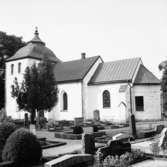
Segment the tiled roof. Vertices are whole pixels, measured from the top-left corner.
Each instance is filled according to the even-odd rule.
[[[58,63],[55,65],[54,72],[56,79],[56,80],[58,83],[71,82],[78,81],[82,80],[87,73],[99,57],[100,56],[94,56],[96,57],[91,57],[83,59],[76,60],[65,62]]]
[[[148,85],[158,84],[158,85],[160,84],[160,80],[155,76],[154,76],[152,72],[150,72],[147,68],[142,65],[140,65],[140,67],[134,82],[135,85],[147,84],[145,85],[149,84]]]
[[[125,82],[132,80],[134,74],[136,70],[138,65],[141,60],[140,58],[130,58],[132,59],[127,59],[115,61],[103,63],[100,64],[97,70],[91,80],[89,84],[97,84],[108,83]]]

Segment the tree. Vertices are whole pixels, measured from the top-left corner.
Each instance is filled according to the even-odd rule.
[[[5,59],[10,57],[13,56],[16,51],[25,45],[25,42],[23,42],[21,37],[18,37],[14,35],[8,35],[4,32],[0,31],[0,89],[1,87],[0,92],[0,109],[4,107],[5,91],[4,84],[5,86],[4,72],[5,74]]]
[[[54,64],[46,60],[41,61],[38,65],[35,64],[30,67],[27,67],[24,75],[24,79],[22,83],[20,85],[17,80],[16,78],[13,85],[12,86],[12,96],[16,98],[16,101],[20,110],[22,109],[29,112],[31,115],[31,123],[34,123],[34,121],[36,113],[40,113],[42,111],[50,111],[55,105],[57,101],[57,95],[58,89],[56,83],[55,77],[53,72]]]
[[[165,68],[167,67],[163,68],[163,73],[161,81],[161,87],[163,102],[163,112],[164,116],[167,116],[167,68]]]
[[[2,70],[0,70],[0,109],[4,107],[5,99],[4,94],[5,96],[5,86],[4,75],[4,71]]]

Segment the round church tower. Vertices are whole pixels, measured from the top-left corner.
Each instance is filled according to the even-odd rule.
[[[42,41],[39,36],[38,30],[36,28],[33,39],[26,44],[26,46],[25,46],[20,49],[11,57],[6,61],[6,72],[5,77],[6,81],[5,85],[6,93],[5,100],[6,98],[5,105],[6,111],[8,116],[10,116],[13,118],[22,118],[24,117],[24,113],[22,112],[18,112],[18,109],[17,104],[15,100],[11,95],[11,91],[12,91],[11,87],[13,84],[14,79],[17,78],[18,82],[22,83],[23,77],[26,67],[31,66],[35,63],[39,63],[41,60],[46,59],[52,62],[57,63],[62,62],[56,56],[53,51],[52,51],[48,48],[45,46],[45,42]]]

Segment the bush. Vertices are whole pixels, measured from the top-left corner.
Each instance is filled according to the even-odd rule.
[[[0,161],[2,161],[1,154],[2,156],[2,151],[6,142],[7,139],[10,135],[12,133],[16,130],[16,127],[14,123],[10,122],[5,122],[1,124],[0,127]]]
[[[35,135],[34,135],[27,130],[28,129],[20,128],[10,135],[8,139],[7,140],[2,153],[2,157],[3,161],[11,161],[18,165],[16,166],[36,165],[40,162],[42,154],[42,150],[38,140]]]
[[[73,134],[82,134],[83,132],[83,128],[80,126],[74,126],[73,130]]]
[[[129,152],[125,152],[127,153],[120,155],[122,156],[115,155],[117,156],[108,156],[104,159],[103,166],[108,167],[126,167],[130,166],[130,165],[141,161],[146,160],[146,157],[144,153],[139,150],[135,150],[137,151]]]
[[[40,116],[39,121],[40,128],[45,128],[46,127],[47,119],[45,117],[41,117]]]

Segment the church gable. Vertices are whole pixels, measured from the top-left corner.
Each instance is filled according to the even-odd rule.
[[[134,85],[151,85],[149,84],[154,85],[158,85],[160,84],[160,80],[151,72],[143,65],[141,64],[138,71],[137,75],[134,82]]]

